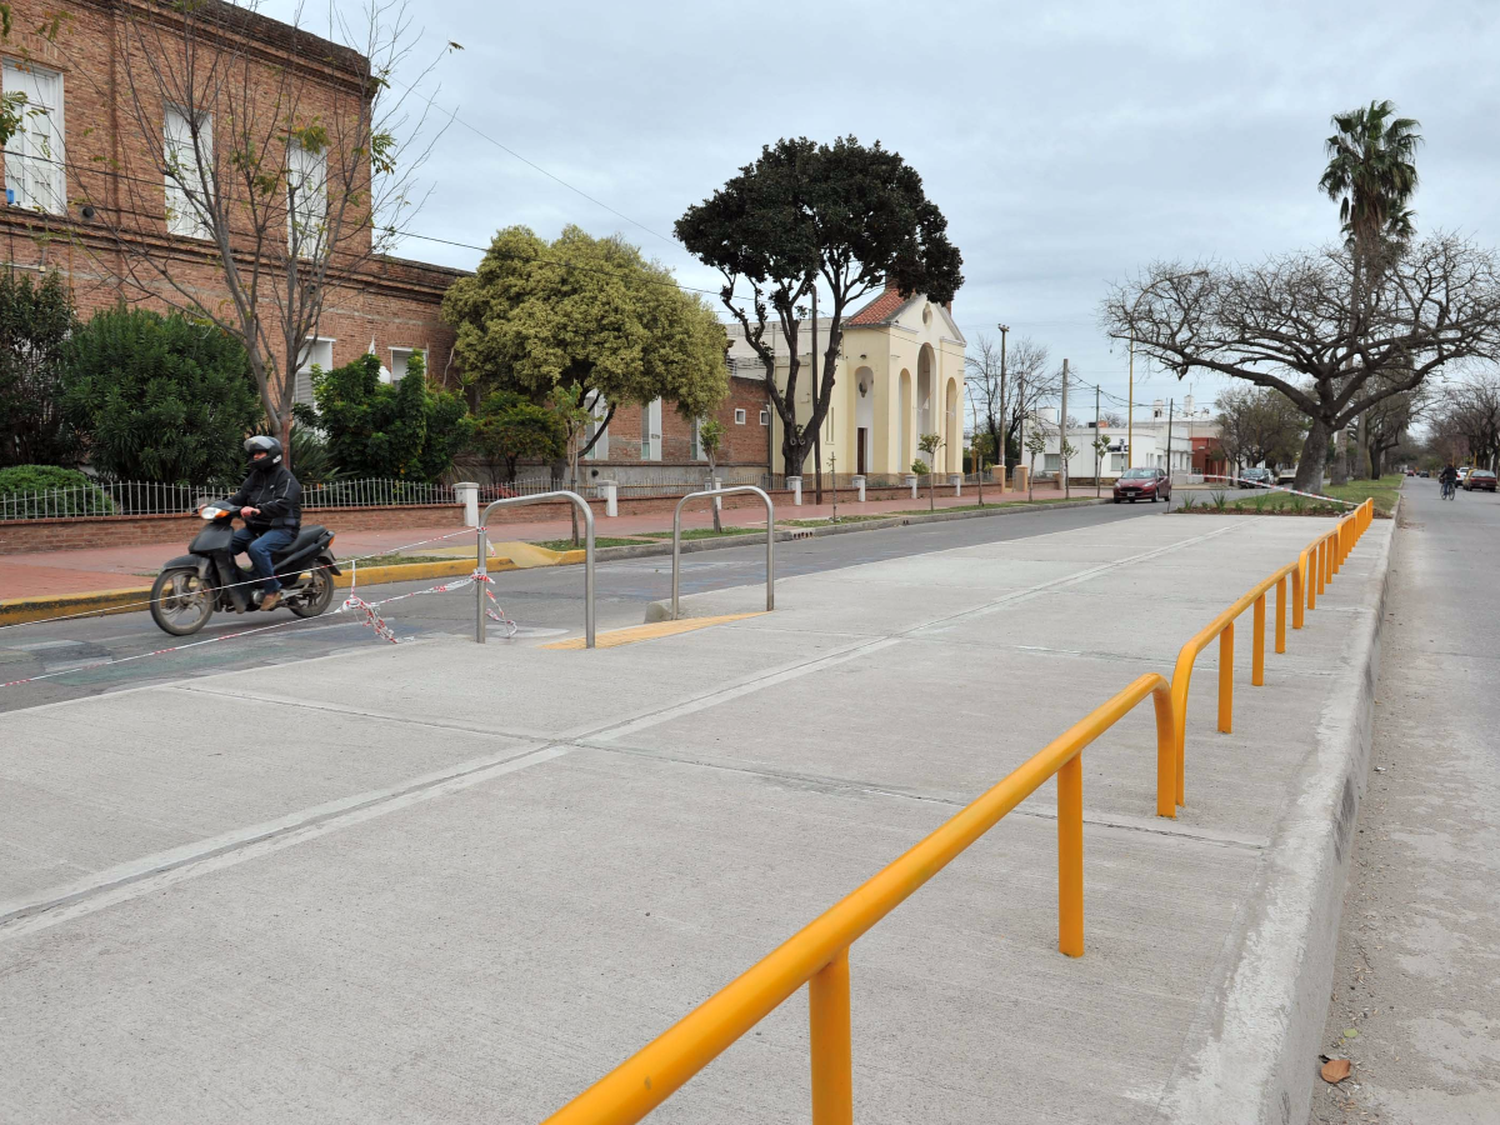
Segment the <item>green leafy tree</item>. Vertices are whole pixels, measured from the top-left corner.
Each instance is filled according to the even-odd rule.
[[[710,479],[716,479],[716,466],[717,454],[722,444],[724,433],[724,425],[716,419],[710,419],[700,423],[698,433],[699,443],[708,462]],[[712,506],[713,527],[716,533],[722,533],[721,510],[720,502],[716,499]]]
[[[298,405],[298,422],[323,430],[330,458],[347,475],[359,478],[391,478],[425,482],[436,482],[451,468],[455,455],[471,441],[472,423],[461,397],[429,386],[419,352],[410,358],[406,375],[396,384],[381,383],[380,360],[368,353],[350,363],[327,372],[315,371],[313,379],[314,406]]]
[[[121,307],[100,312],[68,339],[63,350],[63,412],[68,423],[85,441],[90,462],[100,474],[114,479],[196,484],[236,477],[244,467],[242,440],[257,427],[262,415],[244,350],[234,337],[215,326],[174,314],[165,316],[146,309]]]
[[[474,431],[474,446],[486,460],[492,477],[502,476],[506,482],[514,481],[520,460],[551,462],[565,455],[567,442],[562,424],[555,411],[533,404],[513,391],[495,391],[485,397],[476,416]]]
[[[1060,429],[1060,466],[1065,498],[1070,497],[1069,471],[1069,458],[1077,453],[1078,449],[1067,439],[1065,426]]]
[[[1096,489],[1096,497],[1102,496],[1102,484],[1101,467],[1104,457],[1108,454],[1110,445],[1110,438],[1102,432],[1096,435],[1091,444],[1096,456],[1095,467]]]
[[[1027,481],[1028,485],[1028,500],[1034,499],[1034,486],[1036,459],[1045,452],[1046,436],[1041,424],[1037,421],[1027,432],[1025,438],[1025,448],[1029,455],[1029,465]]]
[[[927,473],[929,484],[930,510],[935,510],[935,490],[937,475],[935,464],[935,455],[943,443],[940,435],[936,433],[925,433],[918,436],[918,449],[927,455]]]
[[[561,388],[577,384],[582,394],[581,407],[598,414],[600,423],[579,452],[587,453],[621,405],[643,405],[659,398],[672,401],[685,419],[711,414],[728,393],[725,334],[712,311],[700,300],[679,290],[667,269],[645,260],[637,249],[618,237],[596,238],[571,225],[551,244],[523,226],[499,231],[474,276],[456,281],[444,297],[443,316],[455,329],[455,354],[469,380],[489,389],[511,390],[540,405]]]
[[[10,268],[0,274],[0,465],[69,463],[76,458],[76,446],[63,417],[61,404],[64,343],[78,326],[71,294],[56,271],[45,275],[38,284]]]
[[[767,394],[782,421],[784,473],[798,476],[830,409],[845,317],[852,303],[884,286],[946,304],[962,284],[961,254],[948,240],[944,215],[925,195],[920,175],[897,154],[876,144],[867,148],[850,135],[827,145],[803,138],[778,141],[703,203],[689,208],[676,225],[676,233],[688,250],[725,277],[720,298],[764,366]],[[801,365],[799,308],[817,288],[831,292],[831,323],[823,356],[815,357],[811,414],[799,424],[796,412]],[[772,314],[785,344],[781,349],[788,363],[784,386],[778,385],[776,352],[766,334]]]
[[[567,461],[569,469],[568,488],[576,493],[579,458],[583,449],[587,429],[594,419],[593,411],[585,404],[586,392],[577,382],[555,388],[548,402],[548,408],[554,415],[564,435]],[[572,514],[572,542],[575,547],[580,545],[576,505],[569,503]]]

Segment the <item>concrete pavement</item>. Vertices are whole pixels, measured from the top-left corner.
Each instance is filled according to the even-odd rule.
[[[35,708],[1,717],[0,862],[0,1056],[7,1059],[0,1120],[540,1120],[1144,670],[1168,670],[1179,644],[1246,588],[1292,556],[1323,520],[1177,517],[1115,520],[1070,531],[888,560],[783,581],[775,613],[668,639],[589,653],[440,639]],[[1248,629],[1240,648],[1234,734],[1213,734],[1213,662],[1204,656],[1189,707],[1187,806],[1175,822],[1153,817],[1154,738],[1148,707],[1130,716],[1085,754],[1087,956],[1075,962],[1056,953],[1056,846],[1051,783],[853,948],[855,1089],[861,1121],[1255,1121],[1289,1082],[1305,1107],[1312,1074],[1291,1058],[1322,1021],[1301,1005],[1302,968],[1332,957],[1315,945],[1338,901],[1310,901],[1346,862],[1332,813],[1360,747],[1342,744],[1370,666],[1390,523],[1375,524],[1284,657],[1268,656],[1266,688],[1249,687]],[[807,1118],[806,1007],[794,997],[656,1113],[653,1121],[802,1121]],[[754,609],[754,585],[689,600],[702,612]],[[1323,837],[1299,836],[1299,809],[1324,816]]]
[[[1500,592],[1493,583],[1493,559],[1500,536],[1500,501],[1494,494],[1461,492],[1452,503],[1440,501],[1437,481],[1409,480],[1404,491],[1380,681],[1370,789],[1360,815],[1343,913],[1344,921],[1322,1050],[1354,1063],[1352,1077],[1337,1086],[1319,1085],[1312,1122],[1380,1121],[1388,1125],[1493,1125],[1500,1120],[1500,767],[1500,700],[1495,674],[1500,628]]]

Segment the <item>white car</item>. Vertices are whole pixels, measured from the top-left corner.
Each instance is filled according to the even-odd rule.
[[[1276,478],[1276,483],[1280,485],[1289,485],[1295,483],[1296,473],[1296,466],[1280,470]]]

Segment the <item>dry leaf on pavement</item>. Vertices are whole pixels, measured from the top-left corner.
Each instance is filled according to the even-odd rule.
[[[1336,1084],[1349,1076],[1351,1071],[1351,1065],[1349,1059],[1330,1059],[1321,1068],[1320,1072],[1323,1079],[1330,1084]]]

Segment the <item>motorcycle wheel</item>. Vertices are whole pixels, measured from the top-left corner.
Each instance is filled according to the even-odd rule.
[[[318,616],[327,610],[333,598],[334,588],[332,577],[326,569],[321,567],[311,570],[304,596],[289,602],[287,607],[298,617],[307,618]]]
[[[200,630],[214,612],[214,592],[211,586],[204,582],[196,569],[180,568],[162,571],[154,582],[151,594],[150,613],[154,622],[164,631],[175,636],[189,636]]]

